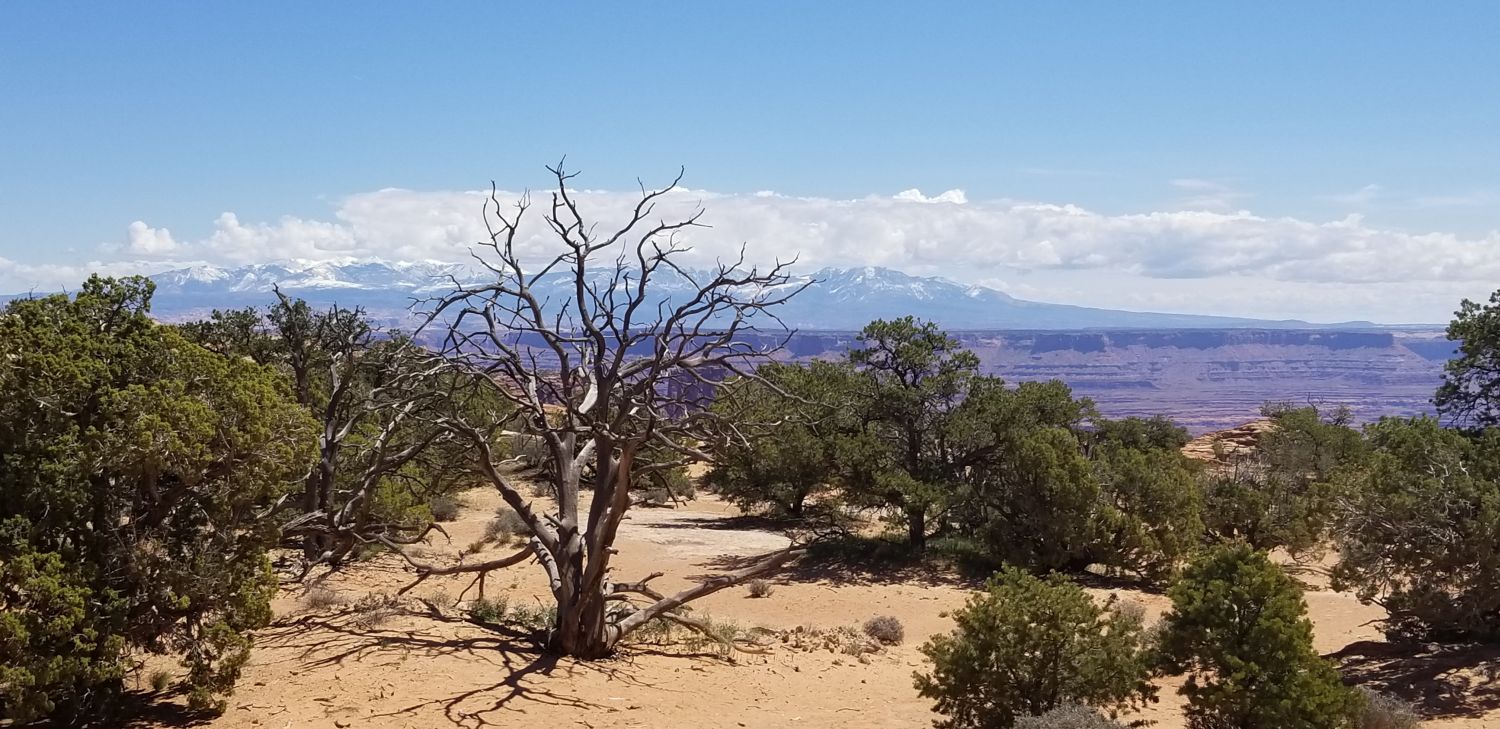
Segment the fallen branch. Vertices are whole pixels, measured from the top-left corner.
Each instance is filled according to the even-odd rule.
[[[795,545],[783,550],[769,554],[750,566],[735,572],[713,576],[692,587],[668,597],[660,597],[652,604],[638,611],[619,623],[618,628],[622,637],[653,619],[666,616],[687,603],[741,583],[776,571],[789,561],[805,554],[805,547]]]
[[[394,550],[404,558],[418,573],[418,577],[412,582],[397,591],[396,595],[402,595],[414,588],[430,577],[435,576],[472,573],[484,573],[521,563],[534,556],[533,549],[529,546],[506,557],[478,563],[441,566],[419,562],[398,548]]]

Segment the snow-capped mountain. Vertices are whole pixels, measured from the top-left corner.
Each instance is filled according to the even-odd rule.
[[[944,278],[914,276],[886,268],[868,267],[843,269],[830,268],[794,277],[788,286],[808,286],[776,313],[787,325],[804,330],[853,330],[872,320],[910,315],[937,322],[948,329],[1226,328],[1230,327],[1303,328],[1313,326],[1301,321],[1272,321],[1227,317],[1120,311],[1020,300],[994,289],[958,283]],[[486,280],[484,273],[468,265],[431,262],[387,262],[371,260],[340,263],[283,262],[230,268],[203,266],[168,271],[152,276],[158,286],[152,312],[163,319],[182,320],[206,315],[212,309],[267,305],[273,286],[316,305],[361,306],[374,317],[397,326],[409,317],[411,307],[427,297],[451,289],[453,280],[470,283]],[[659,274],[652,289],[664,300],[687,293],[689,283],[669,271]],[[538,293],[556,303],[569,299],[571,286],[563,274],[541,281]],[[1359,321],[1338,326],[1373,326]]]

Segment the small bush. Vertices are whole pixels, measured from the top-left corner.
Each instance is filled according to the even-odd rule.
[[[1420,725],[1421,721],[1411,705],[1395,697],[1375,691],[1362,686],[1359,690],[1363,697],[1364,703],[1354,729],[1414,729]]]
[[[883,645],[891,646],[901,644],[904,639],[904,627],[901,621],[895,616],[876,616],[863,624],[863,632]]]
[[[1210,549],[1196,557],[1169,591],[1173,609],[1164,617],[1160,634],[1160,666],[1166,673],[1189,676],[1180,692],[1188,698],[1187,716],[1191,727],[1297,727],[1301,729],[1345,729],[1359,714],[1362,702],[1355,691],[1343,685],[1336,669],[1313,649],[1312,630],[1300,588],[1262,552],[1241,544]]]
[[[496,514],[486,525],[484,541],[503,545],[523,541],[530,533],[530,529],[520,515],[507,505],[503,505],[497,509]]]
[[[768,597],[774,592],[774,587],[772,583],[764,579],[756,579],[751,581],[747,585],[747,590],[750,597],[755,598],[763,598]]]
[[[449,496],[439,496],[433,498],[429,503],[429,509],[434,520],[440,522],[451,522],[457,519],[461,508],[457,500]]]
[[[1079,704],[1069,703],[1057,707],[1039,716],[1024,716],[1017,719],[1013,729],[1126,729],[1126,725],[1107,717],[1094,708]]]
[[[149,676],[149,683],[153,691],[157,693],[161,693],[167,690],[173,683],[174,677],[171,672],[164,670],[154,670]]]
[[[921,696],[937,700],[934,710],[946,717],[937,724],[940,729],[986,729],[1011,727],[1019,716],[1039,715],[1070,702],[1107,707],[1127,707],[1155,697],[1143,627],[1137,616],[1096,604],[1084,590],[1057,573],[1044,579],[1010,567],[992,577],[985,592],[970,598],[964,607],[954,613],[955,630],[935,637],[920,649],[932,663],[931,672],[917,675],[915,684]]]
[[[313,587],[307,591],[302,600],[304,606],[311,610],[324,610],[344,605],[348,601],[341,593],[326,587]]]

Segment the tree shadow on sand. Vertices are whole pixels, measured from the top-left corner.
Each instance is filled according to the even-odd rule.
[[[608,660],[584,661],[565,658],[544,652],[540,635],[500,624],[481,622],[449,614],[424,600],[425,609],[397,608],[386,617],[417,618],[426,623],[390,628],[369,624],[368,612],[352,607],[279,621],[258,635],[258,645],[284,649],[291,655],[265,664],[288,663],[301,671],[342,666],[353,661],[369,668],[412,669],[412,659],[460,656],[478,680],[446,694],[366,716],[366,720],[399,718],[416,719],[430,711],[440,711],[449,722],[464,727],[496,726],[511,723],[531,705],[565,706],[590,714],[620,711],[619,707],[603,705],[552,688],[569,686],[568,677],[590,672],[635,688],[662,688],[639,678],[631,664],[637,655],[671,655],[689,659],[714,657],[698,651],[673,651],[670,646],[654,645],[627,646],[620,656]],[[463,636],[451,635],[455,626],[478,634]],[[497,680],[484,679],[485,674],[493,674]]]
[[[111,719],[72,725],[76,727],[109,727],[113,729],[141,729],[169,727],[192,727],[209,725],[215,717],[213,712],[189,709],[182,700],[181,691],[175,690],[164,692],[130,690],[125,692],[118,715]],[[62,726],[44,720],[27,726],[39,729]]]
[[[980,587],[989,572],[979,568],[970,569],[960,557],[936,551],[913,552],[903,544],[876,538],[852,537],[819,541],[810,544],[804,557],[769,577],[774,581],[784,583],[815,583],[833,586],[890,585],[940,586],[973,589]],[[718,572],[740,570],[760,560],[764,555],[726,555],[702,561],[699,566]],[[689,579],[703,579],[711,574],[692,575]]]
[[[1365,686],[1400,698],[1413,704],[1420,713],[1429,718],[1478,717],[1500,708],[1500,646],[1475,644],[1454,645],[1450,644],[1392,643],[1380,641],[1357,641],[1326,657],[1337,662],[1347,682]]]

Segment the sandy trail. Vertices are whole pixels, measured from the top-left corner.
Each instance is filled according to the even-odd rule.
[[[210,723],[215,728],[516,726],[685,728],[690,727],[928,727],[934,715],[912,687],[912,674],[924,666],[916,647],[928,636],[952,627],[943,613],[962,604],[969,590],[956,576],[925,571],[891,573],[796,571],[776,579],[771,597],[752,600],[743,589],[727,590],[695,604],[700,615],[775,629],[858,625],[874,615],[895,615],[905,624],[907,643],[861,660],[827,651],[808,652],[778,645],[767,655],[738,654],[732,662],[719,657],[711,646],[640,644],[605,662],[581,662],[542,656],[525,636],[502,634],[470,624],[449,611],[434,615],[420,600],[409,599],[387,609],[359,610],[351,605],[366,595],[395,592],[412,578],[396,557],[382,556],[321,581],[346,604],[313,609],[290,590],[277,599],[277,623],[259,634],[256,651],[226,714]],[[663,570],[657,588],[669,591],[717,570],[727,561],[781,548],[785,536],[744,526],[730,505],[702,496],[682,509],[635,509],[621,530],[618,575],[626,580]],[[1467,666],[1471,656],[1443,656],[1435,666],[1377,658],[1357,658],[1361,672],[1397,683],[1406,669],[1430,686],[1431,703],[1449,714],[1426,725],[1435,729],[1500,728],[1500,683]],[[1337,592],[1307,593],[1320,651],[1331,652],[1350,646],[1379,655],[1378,610]],[[454,540],[428,550],[436,560],[477,539],[500,500],[493,494],[478,489],[467,494],[459,521],[446,525]],[[540,601],[546,586],[536,565],[527,563],[490,577],[486,593],[516,604]],[[1140,714],[1164,728],[1183,726],[1175,685],[1163,684],[1160,703]],[[431,579],[411,594],[445,604],[456,598],[472,578]],[[1154,620],[1168,605],[1162,596],[1125,590],[1120,597],[1140,602]]]

